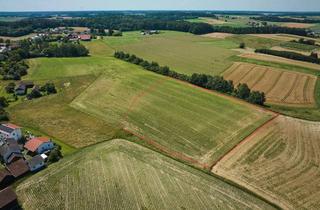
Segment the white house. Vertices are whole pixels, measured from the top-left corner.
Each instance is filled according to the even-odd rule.
[[[54,143],[47,137],[37,137],[27,141],[27,142],[24,146],[28,151],[32,153],[41,154],[45,152],[53,149],[54,147]]]
[[[21,126],[20,128],[19,126],[9,123],[5,124],[1,124],[0,127],[0,138],[2,139],[6,139],[10,138],[15,140],[17,141],[22,138]]]

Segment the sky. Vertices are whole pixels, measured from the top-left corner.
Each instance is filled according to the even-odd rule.
[[[320,0],[0,0],[0,11],[69,11],[92,10],[243,10],[250,11],[248,10],[261,11],[320,11]]]

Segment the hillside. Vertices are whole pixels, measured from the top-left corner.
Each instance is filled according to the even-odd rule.
[[[273,209],[273,207],[255,197],[219,180],[152,151],[124,140],[114,140],[84,149],[26,180],[17,186],[17,193],[24,209],[36,209],[40,206],[47,209],[171,209],[268,209]]]

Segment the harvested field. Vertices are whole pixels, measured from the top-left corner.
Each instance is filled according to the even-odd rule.
[[[295,28],[309,28],[314,26],[314,24],[302,23],[298,23],[291,22],[287,23],[283,23],[280,25],[284,27]]]
[[[74,30],[74,32],[83,32],[91,30],[87,27],[72,27]]]
[[[152,73],[144,70],[134,65],[128,64],[128,69],[115,69],[111,75],[106,74],[102,76],[87,89],[74,99],[71,105],[74,108],[103,120],[116,126],[120,124],[126,130],[137,135],[141,136],[149,142],[164,151],[170,154],[181,154],[182,159],[192,162],[201,167],[205,167],[223,155],[227,151],[249,134],[256,128],[270,118],[272,114],[237,100],[218,95],[212,92],[194,87],[188,84]]]
[[[319,155],[320,143],[320,123],[301,120],[283,116],[279,116],[244,141],[245,142],[228,154],[213,168],[213,172],[237,182],[242,185],[246,186],[250,189],[277,203],[286,209],[319,209],[320,205],[320,193],[319,189],[320,183],[320,173],[319,169],[320,161]]]
[[[224,39],[228,37],[234,36],[234,34],[227,33],[223,33],[215,32],[216,33],[211,33],[203,35],[201,36],[205,37],[214,38],[220,39]]]
[[[293,105],[314,105],[315,102],[314,97],[314,93],[315,85],[317,80],[316,76],[294,72],[289,72],[274,68],[245,63],[235,63],[230,69],[225,72],[224,77],[229,80],[233,81],[236,86],[240,83],[246,83],[253,90],[265,92],[266,96],[267,102],[272,103],[284,104]]]
[[[254,59],[258,60],[267,61],[273,62],[286,64],[298,66],[312,69],[319,70],[320,70],[320,65],[306,62],[289,59],[276,56],[268,55],[264,54],[250,53],[246,53],[241,55],[240,56],[240,57]]]
[[[83,150],[64,159],[60,162],[51,166],[46,170],[40,172],[18,185],[17,192],[22,207],[27,210],[43,208],[44,209],[157,209],[231,209],[274,209],[274,207],[243,191],[220,180],[162,155],[130,142],[123,140],[113,140]]]

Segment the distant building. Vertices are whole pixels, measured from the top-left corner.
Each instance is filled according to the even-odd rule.
[[[6,188],[0,191],[0,209],[3,210],[9,210],[18,209],[19,203],[18,205],[17,196],[14,191],[10,188]]]
[[[45,168],[45,164],[44,160],[41,155],[37,155],[35,156],[31,159],[27,161],[28,163],[29,168],[31,172],[37,171],[43,168],[44,166]]]
[[[81,41],[91,41],[92,38],[91,35],[87,34],[81,34],[78,36]]]
[[[45,137],[36,137],[38,138],[34,138],[28,141],[27,142],[24,146],[30,153],[35,154],[41,154],[45,152],[46,151],[52,150],[54,148],[54,144],[53,143],[49,138]]]
[[[22,138],[21,126],[20,128],[19,126],[9,123],[5,124],[1,124],[0,127],[0,138],[2,139],[6,139],[10,138],[15,140],[17,141]]]
[[[24,175],[29,172],[29,168],[25,160],[23,159],[19,159],[19,160],[12,163],[6,166],[6,169],[16,178],[18,178]]]

